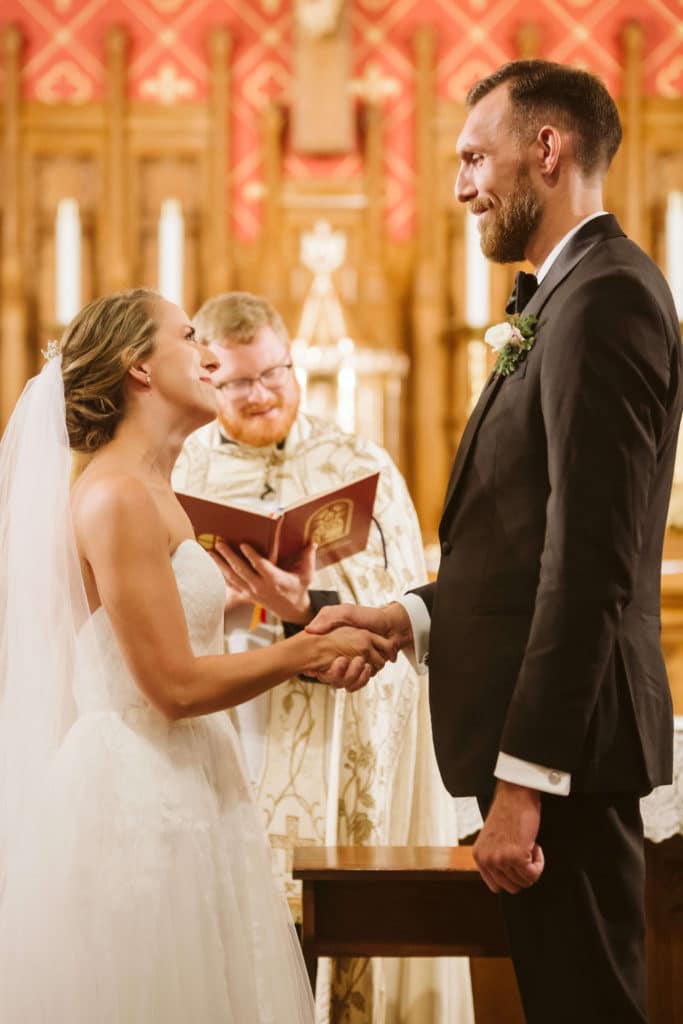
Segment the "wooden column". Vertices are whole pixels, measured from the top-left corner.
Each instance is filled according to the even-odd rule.
[[[102,248],[101,280],[103,293],[120,291],[132,286],[127,227],[129,219],[129,212],[126,202],[127,152],[125,133],[126,107],[126,72],[127,38],[124,29],[114,25],[107,31],[105,43],[106,56],[107,104],[107,127],[105,204],[102,212],[104,244]]]
[[[230,228],[229,220],[230,214],[227,192],[229,177],[229,153],[228,132],[230,97],[229,62],[231,51],[231,36],[225,28],[212,29],[209,39],[211,95],[211,135],[209,149],[209,195],[205,210],[205,230],[203,234],[207,241],[203,248],[203,270],[201,286],[201,300],[230,289],[233,275],[231,261]]]
[[[354,143],[353,102],[348,86],[351,72],[351,32],[349,4],[346,0],[335,0],[325,5],[329,10],[324,24],[318,23],[315,10],[310,13],[305,8],[321,8],[323,4],[307,3],[295,0],[295,29],[294,78],[291,111],[291,130],[292,148],[299,154],[322,154],[345,153],[352,150]]]
[[[434,36],[431,27],[418,28],[414,40],[416,67],[417,195],[417,248],[412,307],[414,364],[411,377],[410,430],[413,441],[412,464],[412,493],[426,541],[435,539],[452,454],[447,447],[447,362],[445,348],[442,342],[445,323],[444,283],[445,267],[439,257],[439,184],[436,178],[437,161],[435,141],[435,125]]]
[[[364,105],[364,130],[365,134],[364,151],[365,173],[366,184],[365,189],[368,200],[368,209],[365,220],[366,229],[365,246],[366,258],[370,264],[381,266],[382,261],[383,213],[383,115],[379,99],[370,98]]]
[[[394,349],[398,344],[395,310],[385,266],[384,223],[384,121],[381,93],[368,95],[364,107],[364,144],[365,188],[368,204],[363,227],[364,266],[359,282],[359,319],[365,334],[379,346]]]
[[[22,35],[17,26],[8,25],[1,36],[4,56],[4,138],[3,142],[4,184],[2,230],[2,256],[0,266],[1,298],[0,329],[0,414],[4,428],[17,398],[27,378],[29,370],[27,347],[27,319],[22,252],[22,195],[20,107],[20,70]]]
[[[285,294],[283,279],[284,271],[281,253],[282,227],[281,207],[282,197],[282,141],[283,119],[282,110],[271,100],[264,109],[262,122],[264,165],[264,220],[261,238],[261,256],[260,287],[264,296],[278,308],[284,302]]]
[[[643,227],[644,184],[643,155],[644,150],[642,68],[643,35],[641,26],[635,22],[630,22],[625,26],[622,36],[625,69],[624,88],[625,136],[624,142],[625,154],[625,218],[624,229],[631,239],[646,248]]]

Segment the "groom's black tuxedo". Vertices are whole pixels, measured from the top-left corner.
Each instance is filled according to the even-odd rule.
[[[572,791],[646,791],[671,779],[673,726],[670,695],[660,645],[660,588],[661,556],[683,394],[679,326],[668,287],[656,265],[625,237],[612,215],[590,220],[566,246],[523,313],[538,316],[533,349],[513,374],[489,381],[470,419],[453,466],[440,527],[442,558],[436,582],[417,591],[431,609],[430,690],[435,747],[444,782],[454,795],[490,792],[497,751],[572,773]]]
[[[431,609],[430,696],[437,759],[447,788],[455,795],[491,796],[498,752],[571,774],[571,796],[542,796],[540,840],[547,864],[539,883],[518,895],[502,897],[515,965],[529,1023],[645,1022],[642,826],[637,796],[672,778],[672,705],[660,645],[660,581],[662,548],[683,396],[680,330],[670,292],[659,270],[607,214],[587,222],[565,247],[523,312],[538,317],[533,348],[511,376],[489,380],[468,424],[451,473],[440,528],[442,558],[436,582],[417,591]]]

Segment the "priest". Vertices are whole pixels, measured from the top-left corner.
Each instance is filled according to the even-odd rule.
[[[220,546],[216,557],[227,583],[225,627],[226,648],[233,652],[269,644],[305,625],[323,604],[352,602],[365,605],[381,603],[427,580],[422,543],[415,511],[403,479],[387,452],[377,445],[302,412],[287,332],[281,317],[263,298],[235,291],[209,299],[193,318],[198,340],[212,348],[218,367],[212,376],[218,393],[218,419],[189,438],[174,472],[174,487],[203,498],[264,508],[283,506],[379,470],[379,483],[366,550],[316,572],[312,545],[287,572],[273,565],[248,546]],[[234,719],[294,916],[300,917],[300,891],[291,877],[292,849],[298,845],[448,845],[479,827],[478,813],[471,801],[453,802],[443,787],[434,758],[425,683],[402,654],[362,690],[350,695],[298,678],[234,710]],[[432,1024],[469,1024],[473,1019],[469,973],[464,960],[346,960],[320,968],[318,986],[318,1020],[418,1024],[428,1018]]]

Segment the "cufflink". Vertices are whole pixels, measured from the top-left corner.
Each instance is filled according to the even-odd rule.
[[[555,786],[559,785],[562,781],[562,776],[560,772],[553,770],[548,773],[548,780],[551,785]]]

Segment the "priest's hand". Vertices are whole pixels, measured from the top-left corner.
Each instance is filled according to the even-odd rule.
[[[343,625],[348,625],[368,630],[393,641],[399,649],[413,645],[412,628],[408,614],[404,607],[396,601],[377,608],[347,604],[325,606],[306,627],[308,632],[322,634]]]
[[[315,544],[308,545],[297,560],[285,571],[257,553],[250,545],[242,544],[238,550],[219,541],[213,554],[228,586],[228,600],[226,611],[240,603],[252,603],[261,605],[283,621],[300,624],[308,622],[311,616],[311,604],[308,591],[315,569]]]
[[[541,820],[541,795],[539,791],[500,780],[497,783],[494,799],[483,827],[473,847],[473,855],[483,879],[490,890],[495,893],[504,892],[515,894],[537,882],[544,869],[543,851],[536,841]]]

